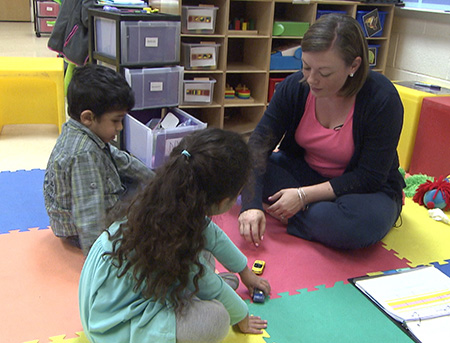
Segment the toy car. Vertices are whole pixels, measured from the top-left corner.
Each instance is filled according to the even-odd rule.
[[[264,303],[265,299],[265,295],[263,291],[259,289],[255,288],[253,292],[253,302],[256,303]]]
[[[265,266],[265,261],[261,260],[255,260],[254,264],[253,262],[252,270],[255,274],[259,275],[262,274]]]

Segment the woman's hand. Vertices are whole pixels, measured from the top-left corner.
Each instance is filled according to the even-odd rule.
[[[250,295],[254,296],[253,295],[254,289],[257,288],[263,291],[266,296],[270,294],[271,290],[271,288],[269,282],[265,279],[256,275],[246,266],[239,274],[242,282],[247,288],[249,291]]]
[[[262,320],[260,317],[256,316],[251,316],[247,315],[243,320],[238,323],[237,324],[241,332],[251,334],[263,334],[262,329],[268,328],[267,327],[267,322],[266,320]]]
[[[251,209],[241,213],[238,219],[239,221],[239,228],[241,236],[243,236],[247,242],[252,243],[256,246],[260,246],[259,245],[263,239],[265,231],[266,225],[266,220],[265,215],[263,211],[258,209]]]
[[[266,211],[273,215],[282,219],[289,219],[301,210],[303,210],[307,204],[299,196],[299,190],[296,188],[289,188],[287,189],[283,189],[268,198],[268,200],[274,202],[271,206],[268,207]]]

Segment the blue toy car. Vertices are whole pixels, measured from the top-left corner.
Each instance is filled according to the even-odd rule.
[[[256,303],[264,303],[265,299],[265,295],[263,291],[259,289],[255,288],[253,292],[253,302]]]

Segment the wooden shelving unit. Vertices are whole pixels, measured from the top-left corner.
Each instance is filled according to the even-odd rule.
[[[214,34],[181,34],[181,42],[191,42],[210,41],[221,44],[217,69],[213,70],[185,70],[185,76],[207,76],[216,79],[214,91],[213,103],[209,105],[187,106],[180,106],[210,126],[233,130],[246,135],[250,134],[262,116],[268,104],[269,78],[283,78],[298,70],[270,70],[270,55],[273,48],[280,44],[287,43],[296,43],[301,44],[302,36],[292,36],[286,37],[272,36],[273,22],[277,20],[307,22],[311,24],[315,22],[318,11],[342,11],[356,18],[357,12],[362,10],[369,11],[376,8],[380,11],[386,12],[382,36],[369,38],[367,43],[378,45],[377,63],[372,69],[384,74],[386,64],[394,10],[394,4],[352,2],[352,1],[312,1],[308,3],[294,3],[290,0],[182,0],[180,6],[196,6],[200,4],[208,4],[217,7],[216,24]],[[245,84],[251,91],[251,98],[247,100],[241,99],[225,99],[224,94],[227,83],[235,87],[238,83]],[[252,19],[256,28],[250,32],[230,30],[229,24],[235,18]]]

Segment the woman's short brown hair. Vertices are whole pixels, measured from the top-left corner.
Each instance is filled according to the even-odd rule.
[[[301,46],[303,52],[320,52],[335,48],[349,67],[357,57],[361,57],[361,65],[355,73],[353,77],[348,77],[346,82],[338,94],[345,97],[357,94],[365,82],[369,71],[368,48],[367,42],[361,26],[358,21],[348,15],[342,14],[328,14],[320,17],[309,29],[304,36]]]

